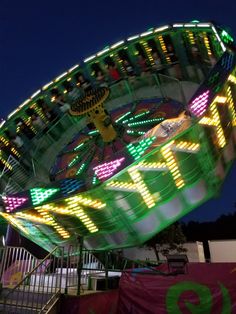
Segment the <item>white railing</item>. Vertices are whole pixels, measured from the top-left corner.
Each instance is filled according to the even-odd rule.
[[[3,288],[12,288],[25,277],[25,275],[31,271],[40,261],[33,255],[23,247],[12,247],[8,247],[2,248],[0,250],[1,261],[0,266],[0,275],[1,283]]]
[[[3,288],[2,296],[4,300],[4,313],[11,313],[20,309],[26,312],[30,309],[37,312],[46,313],[51,304],[55,302],[60,293],[67,293],[68,291],[73,294],[79,294],[81,290],[87,289],[90,276],[105,271],[104,266],[98,259],[89,252],[85,250],[81,250],[77,247],[70,247],[65,251],[63,247],[57,247],[42,260],[36,258],[23,248],[11,247],[7,247],[0,251],[2,257],[1,266],[1,280]],[[82,261],[81,268],[79,262]]]
[[[31,309],[31,313],[36,312],[38,313],[59,290],[61,285],[61,272],[58,276],[51,275],[51,267],[57,267],[62,266],[62,260],[63,252],[60,248],[55,248],[52,252],[47,255],[43,260],[37,262],[37,263],[27,274],[24,269],[25,276],[13,287],[9,287],[8,289],[3,291],[2,295],[4,300],[3,307],[3,313],[27,313]],[[59,252],[62,256],[57,258],[54,254],[58,255]],[[30,260],[27,261],[30,263]]]
[[[82,250],[82,261],[80,278],[80,283],[78,282],[79,274],[79,248],[77,247],[73,247],[71,246],[68,251],[67,266],[65,270],[67,283],[66,284],[66,290],[69,290],[68,289],[76,291],[77,290],[80,284],[81,289],[87,289],[89,284],[89,280],[90,276],[96,273],[104,272],[105,268],[103,264],[90,252],[86,250]]]

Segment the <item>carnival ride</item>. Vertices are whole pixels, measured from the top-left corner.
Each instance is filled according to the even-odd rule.
[[[1,154],[2,206],[1,217],[26,237],[49,251],[56,245],[74,244],[82,235],[86,247],[100,250],[139,245],[207,200],[217,194],[235,157],[236,129],[236,81],[235,54],[232,37],[217,25],[194,21],[190,23],[172,24],[148,31],[106,47],[95,55],[85,59],[82,66],[76,65],[40,89],[15,110],[1,126]],[[20,146],[17,137],[23,139]]]

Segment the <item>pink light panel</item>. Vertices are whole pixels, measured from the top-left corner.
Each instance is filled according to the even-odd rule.
[[[96,175],[98,178],[99,179],[104,179],[109,177],[113,175],[117,168],[121,165],[125,158],[123,156],[122,158],[111,161],[112,162],[105,163],[101,165],[94,167],[93,170],[94,170]]]
[[[28,198],[26,198],[20,197],[22,198],[16,197],[7,197],[3,198],[5,205],[7,205],[6,207],[6,211],[9,212],[11,212],[22,205],[22,204],[28,200]]]
[[[208,89],[207,91],[203,93],[199,96],[194,99],[191,103],[190,106],[190,111],[195,115],[198,117],[200,117],[206,110],[208,104],[209,92],[210,92]]]

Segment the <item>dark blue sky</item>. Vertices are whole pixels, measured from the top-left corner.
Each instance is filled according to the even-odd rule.
[[[136,0],[104,1],[69,0],[63,1],[48,0],[36,1],[0,0],[0,118],[5,116],[43,85],[75,64],[106,46],[134,34],[142,32],[151,27],[164,25],[169,22],[186,22],[196,19],[203,21],[213,20],[232,29],[234,35],[236,35],[236,9],[235,0],[216,1],[208,0],[188,1],[184,0],[172,1],[161,1],[157,0],[143,1]],[[191,217],[202,220],[215,218],[222,212],[232,211],[235,200],[233,186],[236,186],[236,179],[232,176],[236,174],[235,166],[225,185],[222,198],[210,202],[194,212]]]

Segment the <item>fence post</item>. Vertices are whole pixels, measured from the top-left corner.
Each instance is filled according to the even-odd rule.
[[[83,265],[83,237],[79,236],[78,238],[79,246],[79,258],[77,272],[78,276],[77,291],[77,295],[80,295],[81,276],[82,269]]]
[[[109,252],[106,252],[105,255],[105,290],[108,290],[108,274],[109,262],[108,258],[109,256]]]
[[[65,290],[65,294],[68,294],[68,278],[69,274],[68,270],[70,266],[70,254],[72,253],[71,246],[70,246],[67,252],[66,263],[66,277]]]

